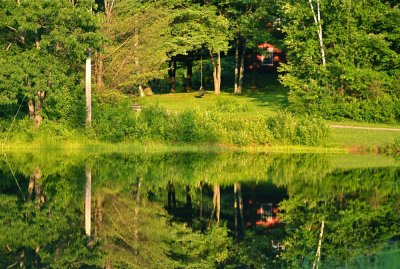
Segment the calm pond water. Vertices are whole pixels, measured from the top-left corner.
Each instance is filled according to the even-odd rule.
[[[350,155],[300,154],[188,153],[87,154],[54,153],[24,154],[9,153],[0,157],[0,268],[400,268],[400,250],[398,243],[400,236],[400,163],[396,159],[383,156]]]

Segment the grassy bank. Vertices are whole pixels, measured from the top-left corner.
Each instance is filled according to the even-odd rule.
[[[37,141],[34,143],[30,143],[19,141],[0,145],[1,152],[32,152],[36,151],[43,152],[53,152],[66,153],[70,152],[94,153],[128,153],[149,152],[153,153],[174,152],[207,152],[211,153],[226,152],[268,153],[298,153],[345,154],[348,152],[346,148],[332,147],[293,146],[249,146],[245,147],[219,144],[176,144],[178,145],[155,143],[148,143],[142,144],[121,142],[123,143],[110,143],[94,141],[85,141],[85,143],[78,141],[59,142]]]
[[[240,96],[232,94],[232,89],[227,89],[219,95],[215,95],[211,90],[200,98],[197,92],[166,94],[155,94],[144,98],[123,96],[119,93],[110,91],[98,93],[93,104],[93,126],[89,131],[82,126],[71,126],[62,122],[50,122],[45,120],[41,127],[34,127],[28,118],[18,119],[11,128],[10,122],[0,122],[0,142],[3,149],[49,149],[119,151],[133,151],[139,148],[155,150],[234,150],[288,152],[342,152],[348,149],[354,152],[376,151],[397,145],[400,140],[400,132],[385,130],[372,130],[329,128],[332,124],[352,126],[400,128],[398,125],[378,124],[370,124],[348,121],[343,122],[327,121],[311,117],[293,115],[284,111],[288,105],[287,96],[289,92],[271,77],[257,89],[245,88]],[[140,104],[142,112],[133,111],[132,104]],[[4,139],[9,129],[8,138]]]

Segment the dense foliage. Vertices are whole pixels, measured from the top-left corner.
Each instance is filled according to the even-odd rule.
[[[7,131],[17,110],[18,121],[14,125],[14,138],[23,137],[30,142],[46,133],[67,139],[79,136],[113,142],[126,141],[150,141],[220,143],[243,145],[295,144],[306,145],[322,145],[328,130],[318,118],[338,119],[347,118],[359,121],[397,123],[400,119],[400,107],[399,6],[393,1],[374,0],[365,2],[316,0],[300,2],[279,0],[269,1],[204,1],[188,0],[158,1],[120,0],[96,0],[75,1],[59,0],[19,1],[5,0],[0,2],[0,118],[0,133]],[[237,114],[248,109],[237,104],[218,102],[205,112],[195,108],[179,114],[154,106],[146,108],[140,113],[132,113],[132,100],[137,95],[151,95],[153,90],[161,92],[177,90],[177,80],[183,80],[178,84],[190,92],[195,84],[211,88],[213,84],[215,94],[219,94],[222,84],[239,95],[244,80],[247,85],[256,86],[258,59],[263,52],[259,45],[267,43],[282,48],[287,57],[281,56],[280,81],[290,89],[288,108],[293,114],[283,112],[270,119],[265,116],[243,119]],[[89,49],[92,53],[94,78],[93,129],[84,131],[85,106],[83,89],[84,63]],[[107,100],[116,91],[127,97]],[[246,69],[252,73],[251,78],[242,79]]]
[[[291,103],[290,108],[299,113],[311,113],[334,119],[339,118],[350,118],[358,121],[383,122],[393,123],[399,121],[399,91],[400,72],[399,39],[400,11],[399,6],[377,0],[365,2],[343,1],[329,1],[281,1],[283,16],[287,21],[283,24],[283,29],[286,35],[284,40],[287,48],[288,63],[282,66],[281,71],[285,72],[281,78],[282,82],[292,90],[289,99]]]
[[[81,89],[82,65],[85,59],[87,50],[99,48],[102,39],[98,32],[97,20],[91,11],[92,1],[80,1],[75,5],[68,1],[59,0],[55,1],[14,1],[9,0],[0,2],[0,66],[0,95],[1,117],[8,117],[14,114],[19,104],[23,104],[23,111],[29,110],[35,116],[43,117],[53,120],[63,119],[79,125],[79,114],[82,114],[82,93]],[[6,110],[11,106],[12,110]]]

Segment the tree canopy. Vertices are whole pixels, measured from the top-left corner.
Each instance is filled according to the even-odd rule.
[[[0,105],[20,103],[23,99],[27,102],[37,97],[37,93],[45,91],[47,104],[44,108],[46,114],[52,119],[60,118],[61,114],[66,115],[75,111],[74,102],[80,81],[82,66],[88,49],[100,49],[102,38],[98,31],[98,21],[92,11],[93,1],[80,1],[75,5],[69,1],[58,0],[54,1],[15,1],[7,0],[0,3],[0,43],[2,47],[0,51],[0,63],[2,67],[0,71]]]

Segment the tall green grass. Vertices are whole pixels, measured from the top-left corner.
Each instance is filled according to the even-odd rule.
[[[188,108],[182,112],[173,112],[164,108],[157,103],[146,107],[140,112],[133,111],[129,100],[120,100],[116,102],[95,103],[93,120],[91,129],[69,127],[61,123],[44,121],[40,126],[33,126],[29,119],[18,121],[11,135],[9,140],[30,142],[45,141],[49,144],[70,141],[87,140],[114,143],[126,142],[135,143],[146,143],[151,142],[173,144],[179,143],[200,144],[219,144],[241,146],[272,145],[289,145],[322,146],[329,137],[329,129],[323,121],[309,118],[297,118],[287,112],[280,112],[273,116],[260,116],[253,118],[240,118],[235,114],[226,112],[236,109],[245,110],[246,106],[241,106],[231,101],[219,101],[210,111],[205,111],[197,107]]]
[[[97,116],[93,124],[92,138],[110,142],[135,141],[150,141],[176,143],[190,143],[229,144],[241,146],[254,145],[299,145],[316,146],[323,145],[329,136],[329,129],[323,121],[309,118],[297,118],[289,113],[281,112],[274,116],[269,117],[263,116],[251,119],[240,118],[233,114],[224,112],[238,107],[230,102],[220,102],[211,111],[204,111],[197,107],[189,108],[179,113],[169,111],[157,104],[146,107],[140,112],[134,112],[126,113],[128,103],[117,106],[108,106],[101,114]]]

